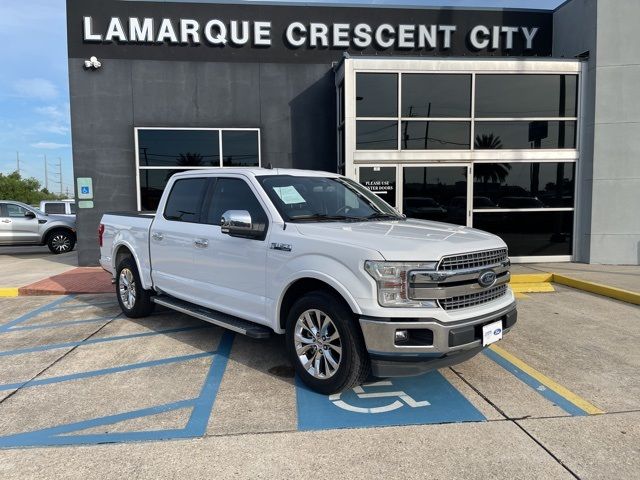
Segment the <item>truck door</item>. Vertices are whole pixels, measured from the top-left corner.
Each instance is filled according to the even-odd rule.
[[[161,205],[151,227],[150,234],[150,253],[154,285],[169,294],[185,300],[194,300],[193,279],[194,240],[196,236],[196,229],[201,218],[202,205],[209,182],[209,178],[183,178],[175,181],[172,186],[164,206]]]
[[[246,210],[251,215],[252,223],[263,223],[268,230],[268,217],[264,207],[248,182],[241,177],[221,176],[216,179],[203,210],[203,221],[197,228],[194,269],[195,288],[202,304],[208,307],[260,323],[266,323],[265,314],[267,239],[254,239],[234,237],[221,233],[220,219],[227,210]]]
[[[39,223],[35,214],[29,210],[17,204],[7,203],[2,206],[0,221],[0,242],[5,244],[24,243],[40,243],[39,228]],[[33,216],[25,216],[30,213]]]

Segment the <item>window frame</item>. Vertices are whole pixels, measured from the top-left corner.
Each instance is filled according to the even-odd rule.
[[[264,232],[258,237],[246,237],[246,239],[251,240],[265,241],[268,233],[271,222],[269,215],[269,209],[266,207],[262,198],[256,191],[253,184],[244,177],[237,175],[218,175],[208,177],[209,182],[206,193],[203,198],[203,202],[201,209],[200,224],[210,227],[216,227],[221,229],[221,225],[208,223],[204,221],[207,218],[212,205],[213,196],[215,192],[215,188],[219,180],[226,179],[232,179],[244,182],[254,196],[263,213],[265,220],[265,225]]]
[[[262,152],[261,129],[257,127],[176,127],[168,126],[158,127],[138,126],[134,128],[135,179],[136,181],[136,199],[138,212],[142,210],[141,187],[140,175],[143,170],[178,170],[182,171],[189,170],[208,170],[212,168],[260,168],[262,165]],[[139,145],[139,130],[164,130],[207,131],[218,131],[219,164],[217,167],[207,166],[145,166],[140,164]],[[258,166],[232,167],[227,167],[223,165],[223,156],[222,131],[252,131],[257,132],[258,154]]]

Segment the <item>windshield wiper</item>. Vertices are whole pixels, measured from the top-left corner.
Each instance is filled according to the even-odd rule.
[[[367,217],[357,217],[342,215],[333,215],[321,214],[315,213],[317,214],[304,215],[300,215],[288,217],[290,221],[322,221],[364,221]]]
[[[402,220],[405,218],[403,217],[395,214],[379,212],[376,212],[364,218],[368,220],[381,219],[385,219]]]

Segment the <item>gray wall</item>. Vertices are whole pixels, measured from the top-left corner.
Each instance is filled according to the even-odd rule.
[[[640,2],[636,0],[572,0],[554,14],[554,56],[573,56],[589,49],[590,53],[587,69],[587,90],[585,94],[583,134],[579,184],[578,244],[577,259],[591,263],[616,264],[640,264],[640,95],[638,91],[640,83],[640,38],[637,32],[637,21],[640,17]]]
[[[99,257],[96,232],[102,212],[136,209],[134,126],[209,127],[261,127],[262,165],[267,166],[335,170],[335,90],[331,65],[186,62],[171,62],[140,60],[103,60],[103,67],[97,71],[84,71],[82,59],[69,59],[74,169],[75,177],[92,177],[95,191],[95,208],[78,211],[78,249],[80,265],[96,265]]]

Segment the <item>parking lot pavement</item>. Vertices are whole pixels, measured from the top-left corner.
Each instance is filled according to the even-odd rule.
[[[38,281],[51,276],[60,274],[76,267],[78,263],[77,258],[77,251],[56,255],[51,254],[46,246],[42,247],[38,246],[12,247],[1,246],[0,251],[0,271],[3,275],[0,279],[0,287],[21,287]]]
[[[384,476],[470,478],[636,478],[640,475],[639,434],[640,396],[640,353],[634,341],[640,334],[640,308],[560,286],[554,294],[530,295],[519,303],[520,318],[516,328],[495,347],[458,366],[410,379],[375,380],[357,389],[328,397],[312,393],[295,379],[284,353],[282,336],[256,342],[194,319],[161,309],[146,319],[131,320],[123,317],[112,295],[0,298],[0,476],[4,478],[89,476],[212,477],[300,476],[321,470],[323,475]]]

